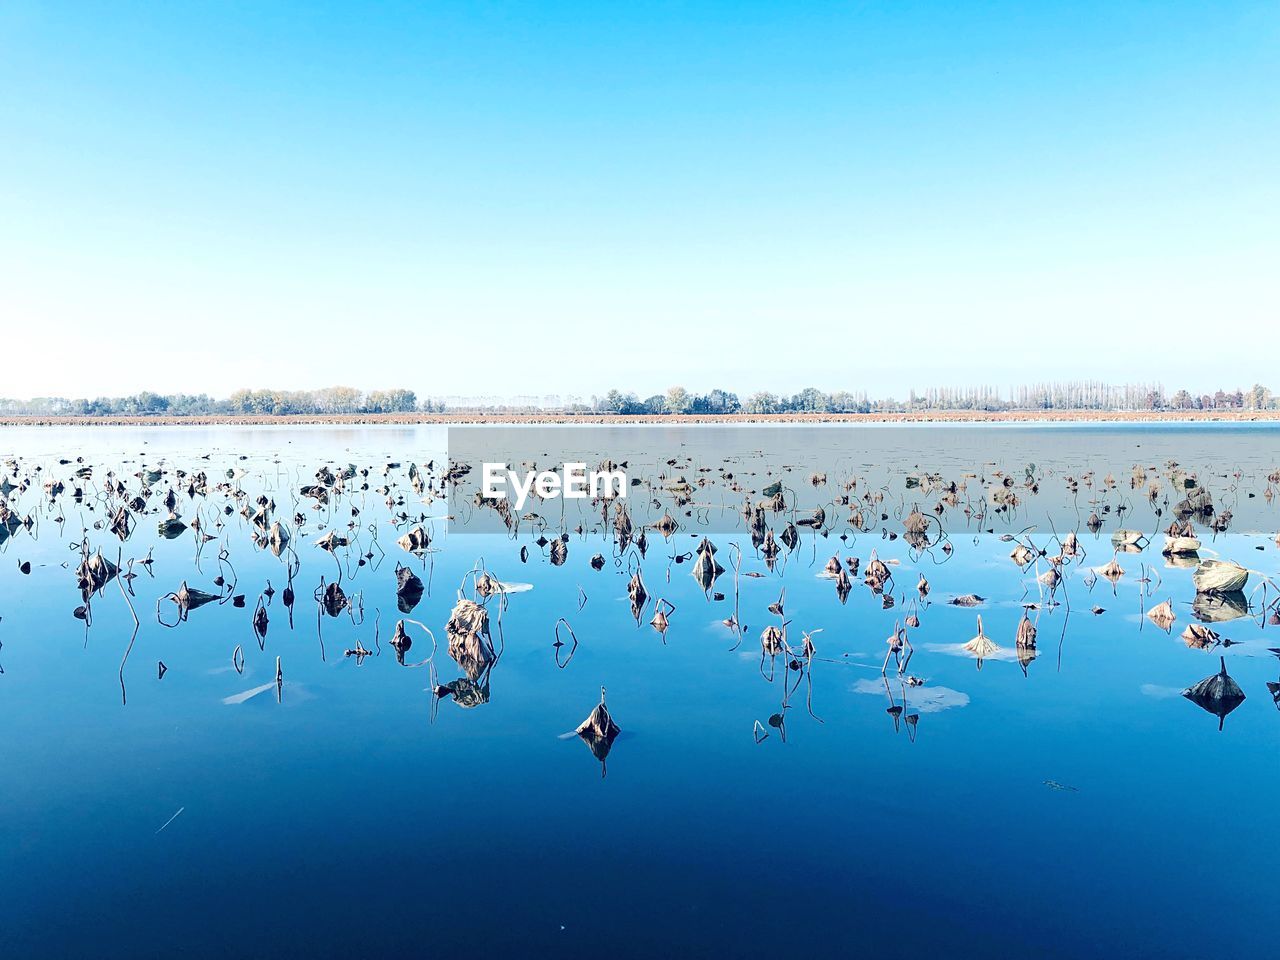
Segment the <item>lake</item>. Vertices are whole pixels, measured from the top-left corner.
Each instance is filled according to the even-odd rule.
[[[447,954],[580,957],[851,955],[1192,957],[1269,954],[1280,931],[1280,763],[1280,609],[1277,604],[1280,429],[1269,425],[567,428],[560,431],[425,427],[0,428],[0,726],[0,895],[4,957]],[[449,457],[488,448],[510,463],[525,446],[548,464],[578,456],[629,462],[628,537],[618,542],[618,502],[585,502],[571,522],[548,500],[512,523],[466,524],[461,514],[500,517],[447,469]],[[1216,558],[1247,569],[1246,587],[1225,595],[1196,593],[1199,563]],[[1183,692],[1225,670],[1245,698],[1196,703]],[[1164,557],[1165,528],[1178,521],[1202,542],[1197,555]],[[604,691],[617,736],[577,736]],[[1035,627],[1035,647],[1015,642],[1023,620]],[[752,509],[777,555],[751,535]],[[627,590],[639,574],[648,596],[637,605]],[[1168,599],[1173,622],[1146,616]],[[419,528],[426,546],[397,543]],[[878,560],[889,579],[866,583]]]

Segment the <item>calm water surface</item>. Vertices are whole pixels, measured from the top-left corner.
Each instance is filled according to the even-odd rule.
[[[1168,565],[1155,544],[1117,557],[1126,572],[1115,584],[1088,571],[1111,560],[1110,529],[1079,532],[1086,551],[1047,604],[1035,576],[1010,561],[1011,542],[949,522],[950,549],[912,550],[896,517],[847,538],[804,531],[798,548],[770,571],[744,532],[716,535],[724,601],[711,599],[689,573],[697,525],[618,556],[604,535],[572,533],[560,567],[528,536],[438,534],[426,557],[403,552],[393,515],[441,514],[410,490],[405,468],[443,455],[445,433],[431,428],[0,430],[1,476],[36,478],[7,500],[15,515],[37,521],[0,544],[0,902],[3,957],[302,955],[645,956],[1267,956],[1280,937],[1280,714],[1267,683],[1280,681],[1280,626],[1267,625],[1273,593],[1251,592],[1249,615],[1210,625],[1229,645],[1192,649],[1178,635],[1193,621],[1191,568]],[[1205,546],[1254,570],[1248,590],[1278,571],[1280,508],[1261,495],[1280,454],[1275,429],[1079,429],[1071,444],[1134,444],[1161,445],[1190,462],[1210,448],[1223,472],[1250,471],[1254,522]],[[487,676],[488,700],[467,710],[432,689],[463,674],[445,652],[444,627],[469,571],[480,561],[513,591],[501,616],[501,655]],[[282,601],[288,561],[252,544],[252,526],[220,491],[190,499],[171,472],[180,468],[274,498],[283,522],[320,464],[372,467],[323,511],[302,499],[292,620]],[[75,616],[80,541],[113,560],[153,558],[132,581],[138,633],[117,580],[90,601],[92,626]],[[125,542],[106,530],[108,469],[137,492],[143,467],[167,470]],[[832,554],[867,561],[872,550],[892,564],[894,608],[858,579],[843,605],[822,568]],[[810,631],[817,655],[793,682],[785,661],[762,658],[759,636],[782,589],[791,645]],[[1221,656],[1248,699],[1222,721],[1180,693],[1218,670]],[[603,766],[573,731],[597,702],[602,684],[621,732]],[[183,583],[221,595],[172,629],[157,623],[157,600]],[[915,612],[911,688],[881,666],[895,621]],[[323,576],[360,598],[363,615],[324,616],[312,595]],[[1017,432],[969,426],[950,436],[1000,449],[1022,470]],[[1026,602],[1037,602],[1038,656],[1020,663],[1013,637]],[[397,611],[395,567],[410,564],[427,591],[409,615]],[[157,536],[161,498],[172,483],[187,530],[171,541]],[[429,626],[440,650],[419,630],[402,666],[388,642],[402,616]],[[637,626],[625,587],[638,565],[652,598]],[[867,432],[844,427],[823,442],[875,457]],[[975,635],[977,614],[999,649],[979,663],[960,646]],[[743,549],[737,603],[745,637],[723,625],[735,608],[731,542]],[[262,645],[252,630],[253,608],[269,581],[274,591]],[[1168,597],[1179,618],[1167,634],[1142,614]],[[567,667],[553,631],[564,616],[579,640]],[[71,497],[76,456],[95,467],[80,504]],[[665,636],[648,625],[656,596],[675,605]],[[331,528],[354,541],[332,557],[313,542]],[[668,429],[655,443],[696,446],[706,435]],[[945,454],[946,437],[931,434],[912,464]],[[988,599],[976,611],[946,602],[969,592]],[[56,475],[69,487],[52,503],[40,486]],[[405,501],[389,510],[377,489],[388,482]],[[928,603],[913,602],[921,572],[932,585]],[[189,523],[196,517],[214,538],[200,547]],[[1054,554],[1047,530],[1030,540]]]

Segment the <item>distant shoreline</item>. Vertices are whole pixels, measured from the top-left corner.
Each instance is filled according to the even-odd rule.
[[[843,414],[798,413],[774,414],[677,415],[459,414],[419,413],[328,415],[180,416],[109,416],[101,417],[0,415],[0,427],[31,426],[187,426],[348,425],[636,425],[796,424],[951,423],[1109,423],[1210,422],[1223,423],[1280,422],[1280,411],[1144,411],[1122,412],[1067,411],[972,412],[968,411],[935,411],[910,413]]]

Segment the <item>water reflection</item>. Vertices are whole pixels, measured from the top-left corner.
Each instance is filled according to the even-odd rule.
[[[1132,931],[1128,951],[1209,956],[1224,943],[1264,956],[1270,942],[1256,915],[1228,898],[1192,915],[1179,906],[1221,849],[1233,849],[1232,875],[1262,903],[1276,899],[1273,750],[1280,731],[1275,592],[1277,505],[1265,497],[1276,447],[1247,434],[1080,433],[1078,457],[1014,431],[903,434],[824,431],[761,445],[728,430],[616,439],[649,449],[667,476],[563,522],[554,502],[534,499],[492,535],[461,534],[446,518],[456,470],[420,430],[21,434],[0,474],[0,752],[7,784],[0,796],[1,894],[14,917],[0,936],[5,955],[83,955],[87,949],[8,949],[15,930],[57,936],[68,905],[98,918],[117,954],[167,930],[167,943],[210,942],[233,954],[248,930],[287,929],[314,953],[394,953],[427,940],[447,952],[469,949],[501,899],[505,919],[484,941],[490,953],[687,953],[773,956],[842,941],[888,951],[921,931],[938,931],[925,953],[1086,956],[1106,931]],[[1048,862],[1056,885],[1074,892],[992,928],[982,891],[1031,888]],[[363,924],[314,926],[314,905],[355,876],[398,895],[361,901]],[[402,905],[438,897],[441,873],[422,863],[446,864],[456,923],[415,930]],[[806,889],[806,923],[777,926],[743,890]],[[1205,558],[1237,562],[1249,575],[1238,595],[1197,591],[1193,575]],[[1017,809],[1020,830],[973,829],[973,811]],[[782,854],[761,841],[762,811],[788,811]],[[1232,814],[1189,830],[1186,810],[1218,807],[1229,788]],[[613,434],[580,433],[595,461],[614,457]],[[1182,855],[1150,868],[1174,836]],[[1045,522],[1050,494],[1071,508]],[[471,515],[498,512],[469,500]]]
[[[878,484],[884,464],[856,466],[838,457],[822,471],[734,456],[709,463],[683,451],[629,497],[592,499],[588,522],[571,526],[536,495],[524,512],[479,493],[462,501],[471,517],[493,512],[506,533],[496,538],[499,567],[529,566],[534,583],[506,581],[467,551],[488,539],[450,535],[445,513],[451,494],[475,478],[468,465],[442,458],[305,459],[271,455],[129,456],[99,462],[10,458],[0,473],[0,550],[25,549],[16,570],[44,596],[61,597],[56,571],[71,568],[86,647],[96,628],[95,616],[118,591],[130,616],[116,676],[125,705],[130,657],[150,632],[133,607],[143,583],[158,626],[184,632],[215,611],[238,610],[229,657],[238,675],[251,668],[248,640],[263,656],[277,640],[272,613],[283,606],[292,636],[298,584],[307,583],[315,604],[316,657],[328,665],[327,634],[340,636],[343,659],[358,667],[381,655],[382,606],[399,612],[388,642],[398,666],[427,669],[431,720],[446,699],[467,711],[492,703],[495,671],[506,649],[503,619],[522,603],[546,610],[552,659],[558,670],[589,669],[609,639],[594,629],[582,636],[567,618],[572,613],[596,622],[602,605],[622,600],[633,624],[668,645],[686,640],[693,620],[685,603],[721,605],[730,653],[757,636],[756,673],[774,702],[752,720],[755,740],[786,739],[798,705],[805,720],[822,724],[823,675],[850,665],[849,651],[883,621],[886,634],[879,680],[858,681],[886,694],[894,727],[915,737],[921,715],[968,703],[968,696],[931,681],[916,652],[969,659],[980,672],[989,664],[1014,663],[1029,681],[1046,626],[1057,636],[1056,672],[1069,648],[1071,612],[1083,608],[1100,621],[1136,601],[1138,622],[1172,635],[1181,616],[1192,619],[1178,633],[1188,651],[1224,651],[1280,618],[1280,594],[1272,576],[1229,558],[1240,507],[1252,481],[1271,491],[1275,475],[1235,473],[1228,481],[1174,462],[1134,464],[1129,471],[1061,470],[1044,458],[1008,472],[986,462],[975,472],[905,466]],[[1073,529],[1011,526],[1052,489],[1077,499]],[[1187,697],[1224,719],[1245,699],[1205,693],[1235,681],[1224,672],[1187,688]],[[458,561],[471,564],[445,591],[455,595],[446,619],[430,599],[438,562],[455,569]],[[709,532],[717,496],[737,498],[735,531],[713,537]],[[383,573],[384,539],[393,542],[393,575]],[[602,761],[614,739],[601,736],[589,741]],[[443,664],[429,620],[444,630]],[[1220,635],[1225,623],[1247,631],[1244,639]],[[927,572],[947,585],[938,604]],[[179,586],[159,594],[151,584],[159,577]],[[255,698],[267,685],[223,700]],[[157,658],[158,678],[170,668]],[[536,587],[544,597],[521,599]]]
[[[1225,657],[1220,657],[1220,672],[1204,679],[1183,691],[1183,696],[1203,709],[1219,718],[1219,731],[1223,729],[1225,718],[1242,704],[1246,698],[1238,684],[1227,672]]]

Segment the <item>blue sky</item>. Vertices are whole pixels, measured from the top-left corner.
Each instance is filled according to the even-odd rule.
[[[808,385],[904,395],[910,387],[1085,377],[1207,387],[1279,381],[1274,347],[1280,254],[1280,7],[1273,3],[646,3],[116,4],[8,2],[0,6],[0,304],[10,349],[24,347],[25,362],[7,371],[0,395],[123,393],[143,388],[226,393],[238,386],[406,385],[424,394],[591,394],[615,385],[647,393],[668,387],[793,390]]]

